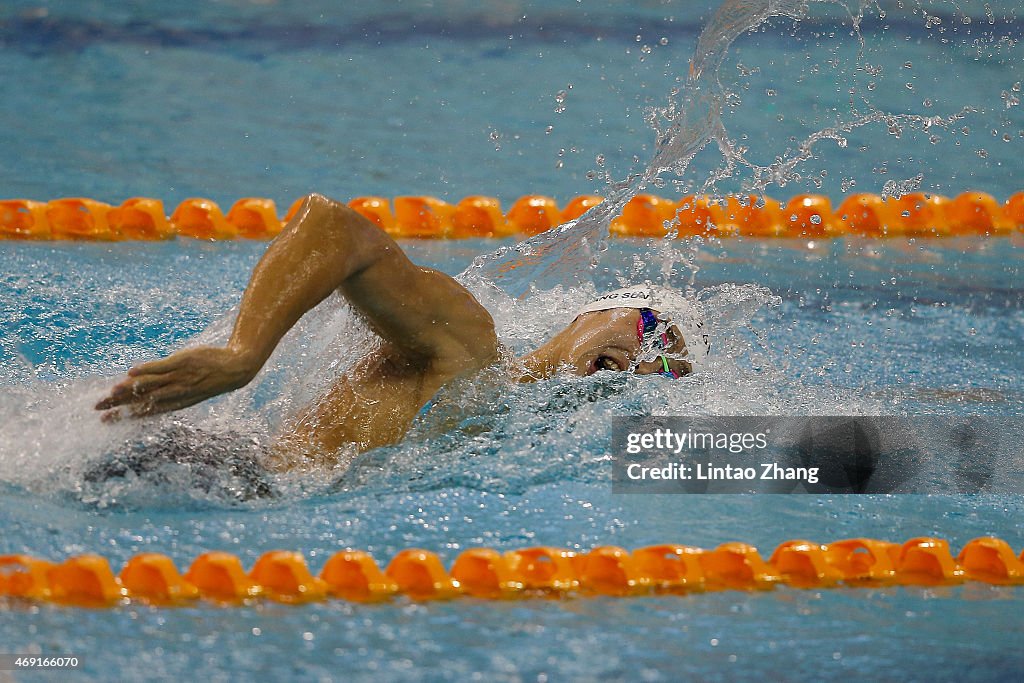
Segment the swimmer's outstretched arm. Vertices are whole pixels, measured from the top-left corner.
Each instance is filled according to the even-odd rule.
[[[467,290],[445,274],[414,265],[391,238],[371,222],[342,204],[315,194],[307,197],[300,210],[267,250],[254,271],[243,296],[235,326],[226,347],[201,347],[182,350],[164,359],[133,367],[126,378],[95,406],[99,411],[128,406],[135,416],[178,410],[245,385],[256,375],[286,332],[309,310],[338,289],[386,342],[386,351],[392,361],[441,383],[463,372],[490,363],[498,352],[492,318]]]

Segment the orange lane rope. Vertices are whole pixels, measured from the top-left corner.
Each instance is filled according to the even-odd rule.
[[[939,237],[965,235],[995,235],[1024,231],[1024,191],[1015,194],[1002,204],[989,194],[971,191],[951,199],[935,194],[909,193],[897,199],[871,194],[851,194],[835,207],[827,196],[802,194],[783,202],[752,195],[717,198],[690,195],[674,200],[644,193],[633,198],[609,227],[612,235],[628,237],[661,237],[674,228],[680,237],[830,238],[847,236],[880,237]],[[0,239],[57,240],[164,240],[177,236],[209,240],[244,238],[267,239],[274,237],[300,206],[302,199],[296,200],[283,218],[279,218],[274,201],[264,198],[238,199],[226,214],[210,199],[190,198],[181,203],[168,218],[160,199],[132,198],[117,206],[86,198],[62,198],[44,202],[22,199],[0,200]],[[530,195],[519,198],[505,213],[496,197],[468,196],[454,204],[429,196],[357,197],[347,204],[397,238],[458,238],[533,235],[578,217],[603,199],[597,195],[577,196],[561,209],[552,197]]]
[[[417,600],[444,599],[462,595],[491,599],[543,596],[677,594],[719,590],[768,590],[781,583],[797,588],[909,585],[940,586],[972,581],[1000,585],[1024,584],[1024,551],[1018,557],[1005,541],[992,537],[973,538],[954,558],[945,539],[921,537],[900,544],[864,538],[847,539],[824,545],[799,539],[781,543],[766,562],[750,544],[727,542],[712,550],[677,544],[661,544],[629,551],[613,546],[600,546],[582,554],[555,547],[534,547],[501,553],[488,547],[464,550],[447,571],[437,555],[424,549],[401,550],[382,571],[368,553],[356,550],[340,551],[327,560],[318,576],[312,575],[301,553],[281,550],[266,552],[247,573],[237,555],[215,551],[200,555],[182,576],[169,557],[149,552],[132,557],[116,577],[105,557],[85,554],[54,563],[24,555],[0,555],[0,607],[22,601],[42,601],[75,606],[103,607],[134,602],[172,606],[202,599],[221,605],[242,605],[261,598],[286,603],[302,603],[336,598],[362,602],[382,601],[400,593]]]

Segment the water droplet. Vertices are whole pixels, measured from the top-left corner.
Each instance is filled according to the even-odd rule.
[[[922,105],[926,108],[930,108],[933,106],[933,102],[931,99],[927,98],[922,102]]]
[[[665,46],[669,44],[669,39],[666,37],[662,37],[659,41],[659,45]]]
[[[565,112],[565,101],[568,93],[564,90],[560,90],[555,96],[556,105],[554,109],[554,112],[559,114]]]
[[[908,61],[903,64],[903,68],[908,69],[912,69],[912,62]]]
[[[986,158],[988,157],[988,153],[986,149],[982,148],[976,151],[977,156],[981,158]]]
[[[812,224],[819,225],[822,223],[822,219],[820,215],[816,214],[812,214],[809,219]]]
[[[596,161],[597,165],[603,167],[605,164],[605,155],[603,154],[598,154],[595,158],[595,163]]]

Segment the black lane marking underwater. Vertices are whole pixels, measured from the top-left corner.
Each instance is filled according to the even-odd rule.
[[[487,14],[469,14],[455,18],[422,16],[407,14],[386,14],[349,24],[272,23],[258,20],[240,21],[217,28],[172,26],[140,21],[117,23],[61,16],[18,16],[0,19],[0,49],[18,50],[37,57],[53,53],[76,53],[98,44],[124,44],[148,47],[178,47],[215,51],[231,49],[256,58],[273,53],[363,45],[380,46],[433,39],[471,42],[516,40],[550,44],[578,42],[582,39],[598,39],[634,44],[639,34],[645,43],[665,38],[697,38],[707,18],[699,14],[673,21],[633,15],[597,15],[580,12],[551,14],[537,13],[508,19]],[[938,14],[944,27],[952,27],[966,38],[1020,38],[1024,33],[1024,23],[1016,18],[998,20],[995,24],[979,21],[965,27],[960,16]],[[868,14],[859,28],[865,33],[890,29],[913,38],[933,34],[920,16],[890,17],[883,20]],[[850,22],[837,11],[833,17],[805,19],[792,27],[786,34],[812,38],[837,30],[839,22]],[[502,51],[491,51],[486,55],[499,57]]]

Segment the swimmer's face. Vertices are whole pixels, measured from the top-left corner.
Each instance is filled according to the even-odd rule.
[[[578,316],[565,332],[569,339],[561,358],[562,363],[569,366],[574,373],[580,375],[590,375],[600,371],[627,371],[641,354],[641,343],[637,334],[637,325],[641,315],[639,309],[617,308],[608,310],[591,312]],[[687,355],[686,344],[677,327],[669,327],[667,354],[672,355]],[[636,374],[649,374],[661,372],[665,369],[660,360],[641,362],[636,369]],[[669,369],[683,375],[692,373],[692,366],[684,360],[668,358]]]

